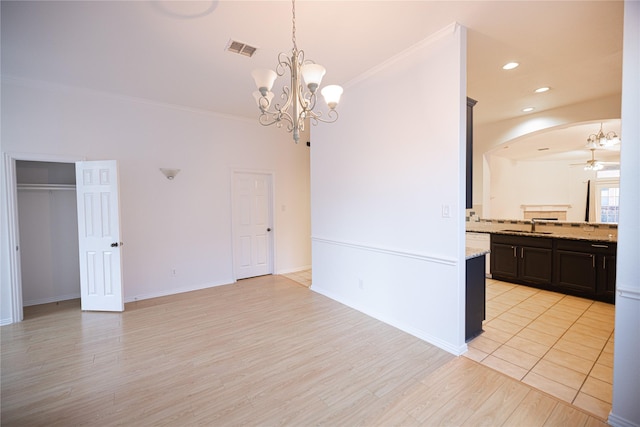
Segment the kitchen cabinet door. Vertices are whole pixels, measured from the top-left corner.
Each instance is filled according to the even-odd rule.
[[[556,250],[556,265],[555,271],[556,279],[554,285],[558,287],[593,294],[596,290],[597,275],[596,262],[596,257],[594,254],[585,252],[577,252],[565,250]]]
[[[552,249],[523,246],[519,248],[520,255],[519,264],[519,275],[520,279],[528,282],[548,284],[552,282],[552,265],[553,253]]]
[[[600,255],[597,260],[598,274],[598,294],[602,296],[607,302],[614,302],[616,286],[616,254]]]
[[[506,279],[511,278],[516,279],[518,276],[518,268],[517,247],[509,244],[495,243],[491,243],[491,271],[492,277],[497,277]]]

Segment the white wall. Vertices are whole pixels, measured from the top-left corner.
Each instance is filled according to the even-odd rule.
[[[312,205],[313,289],[428,341],[455,354],[465,351],[464,334],[464,180],[466,108],[466,28],[453,24],[347,85],[340,109],[341,118],[332,125],[319,126],[313,135],[312,156]],[[451,218],[442,218],[442,205],[450,206]]]
[[[618,232],[617,277],[614,360],[613,393],[612,410],[608,420],[613,426],[640,426],[640,407],[638,399],[640,395],[640,299],[640,283],[638,263],[640,255],[640,171],[638,167],[640,161],[640,85],[640,3],[635,1],[625,1],[625,8],[623,67],[622,132],[626,142],[621,146],[621,173],[620,218]]]
[[[114,159],[119,162],[124,282],[125,301],[234,282],[231,239],[231,171],[236,169],[274,172],[275,206],[276,272],[292,271],[310,266],[309,150],[304,144],[294,145],[291,135],[280,129],[262,127],[255,121],[237,119],[140,100],[34,82],[2,79],[2,152],[7,153],[28,153],[73,157],[84,157],[89,160]],[[2,253],[2,323],[10,320],[9,268]],[[172,182],[159,172],[160,167],[180,168],[181,172]],[[6,214],[3,208],[2,249],[8,252]],[[176,277],[170,274],[176,268]]]
[[[585,218],[587,183],[591,179],[591,190],[595,189],[595,171],[586,171],[581,167],[571,167],[567,162],[559,161],[548,162],[532,161],[521,161],[517,162],[498,156],[487,156],[490,173],[490,207],[491,216],[485,218],[516,219],[524,219],[523,212],[521,205],[569,205],[566,221],[583,222]],[[591,209],[595,206],[592,197]]]

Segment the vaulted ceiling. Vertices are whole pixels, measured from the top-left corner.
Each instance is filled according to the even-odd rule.
[[[251,94],[255,87],[250,74],[253,68],[275,68],[278,52],[291,50],[291,3],[286,0],[269,1],[210,0],[206,1],[1,1],[2,77],[9,79],[25,79],[78,87],[236,116],[257,118],[257,109]],[[297,44],[312,59],[328,68],[324,82],[345,85],[344,103],[349,101],[349,81],[456,20],[468,28],[468,95],[480,101],[474,111],[477,125],[505,120],[523,115],[522,108],[532,106],[539,112],[621,93],[623,1],[366,1],[296,0]],[[250,58],[224,50],[231,39],[258,47],[256,54]],[[516,70],[504,71],[501,66],[512,59],[521,64]],[[541,85],[552,89],[542,95],[532,92]]]

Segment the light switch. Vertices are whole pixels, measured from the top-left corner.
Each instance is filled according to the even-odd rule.
[[[445,218],[449,218],[451,217],[450,210],[450,206],[446,204],[445,204],[443,205],[442,206],[442,217]]]

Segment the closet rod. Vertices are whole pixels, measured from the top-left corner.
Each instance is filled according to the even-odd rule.
[[[75,190],[76,186],[72,184],[17,184],[17,189],[20,190]]]

